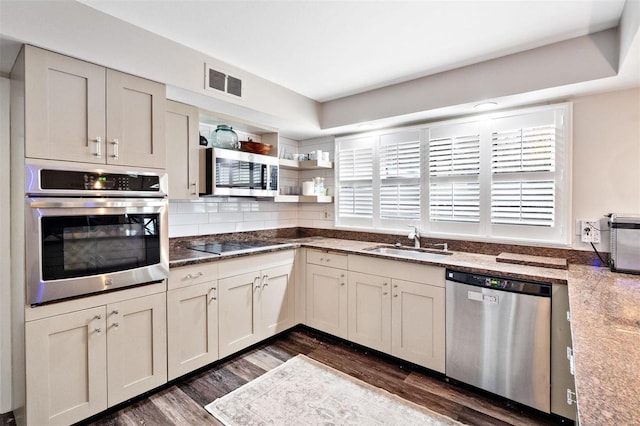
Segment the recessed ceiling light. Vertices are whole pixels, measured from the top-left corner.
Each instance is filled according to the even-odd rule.
[[[480,110],[489,110],[497,107],[499,103],[495,102],[484,102],[474,106],[475,109]]]

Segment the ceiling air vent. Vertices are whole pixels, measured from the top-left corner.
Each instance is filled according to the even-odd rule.
[[[208,65],[206,65],[205,76],[205,89],[209,91],[222,92],[238,97],[242,97],[242,80],[219,70],[214,69]]]

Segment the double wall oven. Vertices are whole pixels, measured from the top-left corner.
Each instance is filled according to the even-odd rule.
[[[28,164],[26,170],[25,242],[26,260],[27,302],[32,305],[93,294],[110,290],[156,282],[166,279],[168,275],[167,177],[163,173],[97,169],[91,170],[33,164]]]

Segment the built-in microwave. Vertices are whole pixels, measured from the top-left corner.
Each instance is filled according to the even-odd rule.
[[[216,148],[200,149],[199,158],[199,165],[200,195],[271,197],[278,195],[278,159],[274,157],[238,151]]]

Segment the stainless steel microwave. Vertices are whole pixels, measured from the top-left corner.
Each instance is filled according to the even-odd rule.
[[[199,165],[200,195],[271,197],[278,195],[278,159],[274,157],[238,151],[215,148],[200,149],[199,156]]]

